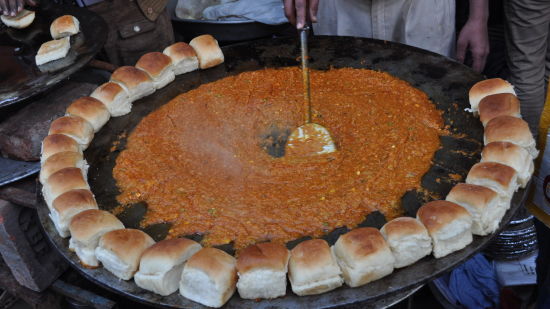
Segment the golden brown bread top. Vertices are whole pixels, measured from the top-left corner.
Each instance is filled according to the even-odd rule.
[[[77,208],[92,207],[97,208],[97,204],[93,194],[90,190],[84,189],[75,189],[66,192],[57,197],[53,202],[53,208],[57,210],[60,213],[62,213],[69,209],[73,208]]]
[[[43,140],[42,147],[42,155],[48,157],[56,153],[63,152],[81,152],[80,146],[75,140],[68,136],[63,134],[53,134],[48,136]]]
[[[481,162],[474,165],[470,170],[468,174],[467,178],[478,178],[494,180],[501,185],[505,187],[509,187],[517,172],[511,167],[500,163],[492,162]]]
[[[497,193],[491,189],[483,186],[463,183],[458,183],[460,184],[455,185],[447,195],[447,199],[460,204],[465,203],[473,206],[479,209],[485,208],[492,200],[498,197]]]
[[[203,69],[209,68],[215,66],[224,62],[224,56],[219,46],[217,40],[213,36],[206,34],[197,37],[191,40],[189,44],[194,49],[197,54],[198,59],[200,68]]]
[[[491,94],[496,93],[501,91],[499,90],[505,90],[512,87],[510,83],[500,78],[495,78],[491,79],[487,79],[479,82],[472,86],[469,92],[470,97],[475,96],[482,96],[487,94],[487,93]]]
[[[495,142],[492,142],[484,146],[483,150],[482,151],[482,157],[486,155],[493,154],[501,154],[520,151],[524,149],[523,148],[513,143],[504,141],[499,141]]]
[[[107,82],[96,88],[92,94],[92,96],[93,96],[99,100],[104,103],[111,103],[115,98],[118,94],[125,91],[119,84],[112,82]]]
[[[70,106],[66,110],[67,114],[72,115],[79,116],[85,119],[92,119],[102,114],[109,114],[108,110],[104,104],[99,100],[92,97],[85,96],[79,98],[72,102]]]
[[[86,242],[90,238],[94,236],[99,231],[109,229],[123,229],[124,227],[122,223],[118,219],[118,218],[109,212],[97,209],[90,209],[79,213],[73,217],[69,225],[71,236],[82,242]]]
[[[422,233],[426,233],[426,229],[417,219],[410,217],[398,217],[386,223],[383,227],[386,236],[391,239],[391,238],[395,237],[399,238],[400,237]]]
[[[175,260],[186,252],[191,247],[200,245],[198,243],[192,240],[185,238],[175,238],[173,239],[166,239],[159,242],[148,248],[143,254],[142,258],[162,258],[173,259]]]
[[[230,273],[230,281],[236,281],[237,276],[236,267],[236,262],[234,257],[221,250],[214,248],[203,248],[191,257],[187,262],[185,268],[192,268],[201,270],[206,273],[212,278],[216,278],[220,280],[223,280],[228,272]]]
[[[50,187],[52,191],[59,192],[66,192],[73,189],[89,189],[88,183],[84,178],[81,169],[74,167],[69,167],[60,170],[54,173],[48,178],[46,182]]]
[[[417,217],[424,225],[430,234],[437,232],[448,224],[455,220],[470,216],[469,212],[462,207],[452,202],[441,200],[429,202],[420,207],[417,213]]]
[[[162,53],[158,52],[150,52],[141,56],[137,63],[136,63],[135,67],[142,70],[146,72],[151,76],[155,77],[161,74],[164,69],[172,64],[172,61],[170,57]]]
[[[332,257],[329,245],[325,240],[321,239],[310,239],[312,240],[307,240],[300,243],[295,247],[291,251],[291,257],[293,264],[297,267],[307,269],[315,269],[327,265],[332,264]]]
[[[494,118],[488,122],[485,128],[485,134],[486,144],[495,141],[504,141],[508,140],[519,141],[527,141],[533,139],[527,123],[523,119],[510,116],[500,116],[495,118]]]
[[[132,66],[124,66],[120,67],[112,73],[111,78],[112,81],[120,82],[129,88],[134,88],[139,84],[143,82],[150,82],[151,80],[147,74],[143,71]]]
[[[140,258],[145,249],[149,247],[155,243],[151,237],[143,231],[135,229],[128,229],[113,230],[106,233],[101,237],[99,245],[103,248],[112,252],[123,261],[135,268],[137,267]]]
[[[290,252],[283,244],[268,242],[270,243],[261,243],[254,245],[252,245],[240,251],[237,261],[237,271],[242,274],[250,270],[259,269],[272,269],[278,271],[286,271]]]
[[[173,61],[178,62],[183,59],[197,57],[197,55],[195,51],[189,44],[182,42],[178,42],[176,43],[171,45],[166,48],[163,52],[165,54],[169,56]]]
[[[77,116],[64,116],[52,121],[50,126],[49,135],[56,134],[67,134],[79,136],[84,136],[88,135],[93,134],[93,127],[86,120],[81,117]]]
[[[65,32],[65,31],[75,29],[76,27],[74,20],[76,18],[71,15],[64,15],[55,19],[52,23],[50,27],[56,31],[60,33]]]
[[[520,103],[518,99],[514,94],[508,93],[502,93],[487,96],[482,99],[479,104],[479,116],[481,121],[484,125],[490,120],[499,116],[507,116],[520,117]]]
[[[81,152],[67,151],[63,152],[59,152],[52,155],[46,159],[41,168],[41,174],[47,178],[52,174],[64,168],[69,167],[76,167],[76,165],[79,161],[83,160],[83,156]]]
[[[342,247],[346,249],[348,255],[357,258],[367,256],[377,252],[382,249],[387,248],[386,242],[379,230],[372,227],[363,227],[354,229],[347,233],[339,237],[338,241]]]

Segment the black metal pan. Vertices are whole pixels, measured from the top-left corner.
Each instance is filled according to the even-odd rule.
[[[442,147],[435,155],[431,169],[422,179],[422,190],[408,192],[403,196],[402,203],[407,215],[414,217],[419,206],[428,200],[445,196],[456,182],[456,173],[464,178],[472,165],[478,161],[482,143],[483,129],[478,119],[463,110],[469,106],[467,97],[469,88],[483,77],[468,68],[447,58],[419,49],[400,44],[374,40],[343,37],[316,37],[311,40],[310,48],[311,68],[324,70],[334,67],[366,68],[385,71],[405,80],[427,93],[440,110],[452,134],[441,137]],[[127,136],[144,117],[181,93],[227,76],[268,67],[296,66],[299,44],[296,39],[272,39],[224,47],[226,63],[214,68],[181,75],[170,85],[150,96],[134,103],[133,111],[128,115],[112,119],[97,135],[85,155],[90,165],[89,181],[101,208],[109,210],[118,205],[115,198],[118,192],[112,176],[115,159],[125,146]],[[289,290],[286,296],[278,299],[257,301],[243,300],[236,295],[226,304],[226,308],[326,308],[359,303],[363,306],[378,306],[386,300],[429,281],[450,270],[483,248],[495,234],[484,237],[474,237],[474,242],[464,249],[440,259],[427,257],[411,266],[397,270],[393,274],[359,288],[342,287],[330,292],[314,296],[298,297]],[[54,244],[73,266],[91,280],[107,288],[141,302],[159,307],[182,308],[203,308],[175,293],[167,297],[162,297],[141,289],[132,282],[119,280],[102,268],[92,270],[84,268],[80,265],[76,256],[68,250],[68,241],[59,237],[47,215],[46,205],[41,205],[39,212],[42,224]],[[119,215],[125,226],[137,228],[148,208],[144,202],[132,206]],[[168,229],[168,223],[148,227],[144,230],[157,240],[164,238]],[[513,205],[502,220],[500,229],[508,222],[524,197],[526,192],[521,191],[514,196]],[[386,221],[380,213],[374,212],[360,225],[380,228]],[[339,228],[324,236],[332,245],[346,229]],[[295,246],[300,240],[288,243],[289,248]],[[232,248],[225,245],[222,249],[232,252]]]
[[[24,29],[12,29],[0,24],[0,108],[6,106],[17,103],[47,90],[68,77],[87,64],[101,49],[105,43],[107,34],[107,25],[101,17],[89,10],[68,5],[62,6],[46,2],[42,6],[36,9],[36,18],[30,26]],[[35,62],[35,56],[41,44],[52,39],[50,33],[50,24],[55,18],[67,14],[75,16],[80,22],[81,33],[71,37],[71,48],[66,58],[48,63],[37,68]]]

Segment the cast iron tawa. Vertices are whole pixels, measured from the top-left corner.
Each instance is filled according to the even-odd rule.
[[[105,43],[107,34],[107,25],[101,17],[86,9],[67,5],[61,6],[46,2],[42,6],[32,10],[36,10],[36,17],[32,24],[24,29],[13,29],[0,24],[0,107],[11,105],[43,92],[62,81],[87,64],[101,49]],[[71,37],[71,48],[65,58],[53,61],[40,66],[36,66],[35,57],[41,44],[52,39],[50,32],[50,24],[56,18],[66,14],[75,16],[80,22],[80,33]]]
[[[441,111],[450,134],[441,137],[442,148],[436,152],[431,169],[423,176],[421,189],[405,193],[402,202],[406,215],[415,216],[418,208],[427,201],[445,197],[454,184],[464,179],[471,166],[479,161],[482,144],[483,129],[479,120],[463,110],[468,106],[468,91],[473,84],[484,78],[465,66],[442,56],[423,50],[400,44],[368,39],[345,37],[314,37],[310,44],[310,68],[323,70],[343,67],[364,68],[385,71],[406,81],[425,92]],[[125,147],[127,137],[143,117],[155,110],[179,94],[196,88],[200,85],[243,72],[270,67],[296,66],[299,53],[299,43],[294,37],[257,41],[224,47],[226,63],[207,70],[193,72],[178,76],[174,82],[150,96],[135,102],[131,114],[112,119],[95,137],[85,156],[89,163],[89,182],[101,208],[108,210],[118,206],[115,198],[119,193],[112,175],[116,157]],[[483,237],[474,236],[473,242],[464,249],[439,259],[429,256],[408,267],[395,270],[391,275],[358,288],[341,287],[328,293],[312,296],[298,297],[289,288],[285,297],[269,300],[254,301],[241,299],[236,293],[224,307],[229,308],[324,308],[358,304],[362,307],[377,307],[389,305],[387,300],[411,290],[452,269],[483,248],[499,232]],[[76,255],[68,250],[68,239],[60,238],[48,216],[47,206],[43,204],[38,209],[44,228],[55,246],[75,268],[91,280],[109,289],[143,303],[159,307],[180,308],[204,308],[198,304],[184,298],[177,293],[163,297],[139,288],[133,281],[122,281],[102,268],[88,269],[81,266]],[[126,227],[137,228],[147,210],[146,203],[138,203],[126,209],[119,217]],[[157,241],[165,238],[170,224],[157,224],[143,229]],[[500,224],[499,231],[510,220],[525,195],[524,189],[515,194],[512,205]],[[371,226],[379,228],[385,223],[385,219],[378,211],[369,215],[360,226]],[[323,237],[332,245],[348,228],[342,227],[334,230]],[[307,237],[287,243],[290,249]],[[231,246],[219,247],[230,253],[235,252]],[[200,235],[187,235],[193,239],[200,240]]]

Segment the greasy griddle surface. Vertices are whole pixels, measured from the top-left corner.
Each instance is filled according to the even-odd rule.
[[[479,160],[483,130],[479,120],[463,110],[469,105],[467,98],[469,88],[483,77],[468,68],[447,58],[422,50],[399,44],[374,40],[343,37],[316,37],[311,40],[311,68],[325,70],[331,66],[363,68],[385,71],[424,91],[443,113],[444,121],[452,135],[441,137],[442,148],[436,152],[431,169],[422,179],[422,190],[407,192],[402,199],[406,215],[414,216],[419,206],[428,199],[444,197],[456,182],[462,180],[471,166]],[[201,85],[227,76],[268,67],[297,66],[296,57],[299,53],[299,43],[293,39],[272,39],[231,46],[224,48],[226,63],[214,68],[180,75],[170,85],[150,96],[134,103],[133,111],[128,115],[111,119],[105,127],[97,134],[85,155],[90,164],[89,182],[101,208],[111,209],[117,206],[116,197],[119,193],[112,176],[112,172],[117,156],[125,146],[127,136],[144,117],[180,94]],[[490,241],[494,234],[484,237],[474,236],[474,242],[464,249],[438,260],[429,256],[411,266],[397,270],[393,274],[359,288],[342,287],[330,292],[314,296],[298,297],[289,290],[284,298],[257,302],[241,299],[236,293],[225,307],[230,308],[302,308],[331,307],[360,302],[371,304],[426,282],[453,268],[477,252]],[[76,256],[68,250],[68,240],[59,238],[47,214],[47,207],[43,204],[39,211],[42,224],[58,250],[80,271],[91,280],[103,286],[141,302],[161,307],[188,308],[203,308],[203,306],[185,299],[178,294],[162,297],[141,289],[132,282],[120,280],[102,268],[92,270],[81,267]],[[141,203],[118,215],[127,227],[138,227],[148,205]],[[510,220],[526,192],[521,191],[515,195],[512,207],[501,222],[500,229]],[[168,229],[167,225],[159,224],[145,230],[158,240],[164,238]],[[360,226],[374,226],[379,228],[386,220],[375,211]],[[324,236],[332,245],[339,235],[346,232],[346,228],[339,228]],[[292,248],[301,240],[296,240],[287,245]],[[232,248],[225,246],[226,251],[232,252]]]
[[[105,43],[107,32],[107,27],[103,19],[96,14],[86,9],[75,7],[68,5],[60,6],[45,2],[43,6],[32,10],[36,10],[36,17],[32,24],[24,29],[14,29],[0,25],[0,107],[14,104],[46,90],[65,79],[88,63],[100,50]],[[43,72],[36,66],[35,59],[36,54],[42,43],[51,40],[50,25],[55,18],[67,14],[75,16],[80,22],[80,33],[71,38],[71,48],[66,58],[54,61],[43,65],[43,70],[46,69],[51,72]]]

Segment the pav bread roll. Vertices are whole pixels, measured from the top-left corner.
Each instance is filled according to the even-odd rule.
[[[392,273],[394,268],[395,259],[389,247],[378,229],[370,227],[363,227],[354,229],[347,233],[340,236],[332,248],[334,254],[342,272],[346,284],[351,287],[357,287],[386,276]]]
[[[506,211],[507,207],[495,191],[489,188],[477,185],[463,183],[459,183],[450,191],[446,198],[446,200],[457,204],[465,208],[469,212],[472,217],[472,233],[475,235],[479,235],[483,236],[494,232],[498,227],[500,222]]]
[[[75,167],[81,169],[84,176],[86,177],[88,168],[88,165],[81,152],[66,151],[57,153],[51,156],[43,163],[40,171],[39,180],[41,184],[44,184],[48,177],[54,173],[64,168],[71,167]]]
[[[204,248],[199,251],[188,260],[184,267],[181,279],[179,291],[181,295],[193,301],[206,306],[218,308],[224,305],[235,292],[237,279],[236,262],[234,257],[221,250],[214,248]]]
[[[96,268],[99,264],[95,254],[95,250],[98,246],[100,237],[104,234],[110,231],[124,229],[124,225],[119,221],[117,217],[107,211],[95,209],[91,209],[80,212],[73,217],[69,224],[69,229],[71,236],[69,243],[69,249],[73,250],[79,258],[82,265],[89,268]]]
[[[241,298],[248,299],[271,299],[286,295],[286,276],[288,268],[288,261],[290,256],[290,252],[284,245],[275,243],[260,243],[248,247],[242,250],[239,254],[236,265],[239,278],[237,286]]]
[[[110,81],[118,83],[122,87],[126,90],[129,95],[129,98],[131,102],[135,101],[139,99],[154,93],[155,89],[153,82],[149,76],[143,71],[134,67],[130,66],[122,66],[117,69],[112,73]]]
[[[504,208],[509,208],[509,202],[511,200],[513,193],[518,189],[517,180],[517,172],[511,167],[500,163],[492,162],[482,162],[474,165],[469,172],[466,179],[466,183],[488,187],[497,193],[504,201],[508,201],[508,205]]]
[[[197,252],[202,249],[202,246],[196,242],[185,238],[177,238],[163,240],[148,248],[142,255],[138,272],[134,276],[134,280],[139,287],[153,292],[163,296],[169,295],[177,291],[185,262],[193,255]]]
[[[432,252],[432,241],[425,227],[417,219],[410,217],[399,217],[390,221],[383,226],[380,231],[390,248],[395,259],[394,268],[401,268],[413,264],[417,261],[428,255]]]
[[[343,283],[342,273],[328,244],[324,239],[313,239],[304,241],[291,250],[291,256],[289,262],[289,278],[293,292],[301,296],[319,294],[329,291],[341,286]]]
[[[69,236],[69,224],[74,216],[83,211],[90,209],[97,209],[98,207],[94,196],[90,190],[82,189],[75,189],[64,193],[59,196],[53,201],[51,211],[49,216],[53,222],[60,236],[64,238]]]
[[[119,84],[112,82],[108,82],[103,84],[94,90],[90,96],[102,102],[107,108],[112,117],[116,117],[128,114],[131,110],[132,106],[132,103],[129,98],[129,94]]]
[[[13,28],[19,29],[23,29],[29,26],[34,21],[35,17],[35,12],[24,9],[23,8],[16,16],[0,15],[0,20],[7,26]]]
[[[518,175],[517,179],[519,187],[525,188],[531,177],[534,171],[534,166],[533,159],[526,149],[509,142],[493,142],[486,145],[483,149],[481,156],[481,162],[495,162],[510,166],[516,171]]]
[[[84,96],[86,97],[81,97],[71,103],[71,104],[66,111],[67,115],[78,116],[84,119],[91,124],[93,128],[95,133],[97,132],[106,124],[110,117],[110,114],[106,106],[100,101],[92,97],[88,97]]]
[[[500,116],[495,118],[494,118],[487,123],[484,133],[484,145],[497,141],[504,141],[513,143],[526,149],[534,159],[538,156],[538,151],[536,148],[536,143],[527,123],[522,119],[509,116]]]
[[[197,55],[199,63],[199,67],[202,69],[210,68],[218,65],[224,62],[224,57],[223,53],[218,44],[217,40],[211,35],[206,34],[197,37],[191,40],[189,44],[195,51]]]
[[[74,167],[69,167],[60,170],[50,175],[44,183],[42,190],[43,196],[46,203],[51,210],[52,204],[55,199],[62,194],[71,190],[76,189],[84,189],[88,190],[90,189],[81,169]]]
[[[513,86],[508,82],[502,79],[498,78],[494,78],[481,81],[477,83],[470,89],[469,94],[469,99],[472,110],[474,114],[478,114],[478,106],[480,101],[487,96],[495,94],[504,93],[510,93],[516,96]]]
[[[50,26],[50,31],[52,38],[57,39],[71,36],[76,34],[80,31],[79,26],[79,22],[77,18],[71,15],[65,15],[59,17],[54,20]]]
[[[43,64],[66,57],[70,49],[70,40],[67,36],[66,38],[62,38],[57,40],[53,40],[45,42],[41,45],[35,57],[35,61],[37,66],[43,65]]]
[[[77,152],[82,154],[82,150],[80,145],[72,138],[66,135],[62,134],[53,134],[45,137],[42,143],[41,152],[41,162],[42,164],[51,156],[57,153],[64,152]]]
[[[73,139],[80,145],[82,150],[86,149],[93,138],[94,134],[94,130],[91,124],[84,119],[78,116],[64,116],[55,120],[51,123],[50,128],[48,135],[57,134],[63,134]]]
[[[173,70],[176,75],[182,74],[196,70],[199,68],[199,62],[195,50],[189,45],[183,42],[178,42],[169,46],[164,49],[163,53],[171,58],[173,66]]]
[[[426,228],[432,240],[434,257],[440,258],[465,247],[473,241],[471,229],[472,225],[472,217],[466,209],[454,203],[447,201],[438,200],[427,203],[420,207],[417,213],[417,218]]]
[[[99,244],[95,251],[96,258],[103,264],[103,267],[120,279],[126,280],[130,280],[138,269],[140,259],[144,251],[155,243],[153,239],[147,234],[140,230],[134,229],[121,229],[108,232],[100,237]]]
[[[480,120],[484,127],[492,119],[501,116],[510,116],[518,118],[521,118],[520,107],[520,103],[517,97],[510,93],[501,93],[487,96],[481,100],[478,107]]]
[[[142,70],[147,73],[150,78],[152,79],[155,89],[160,89],[167,85],[175,79],[175,75],[173,69],[172,61],[170,57],[162,53],[158,52],[150,52],[141,56],[137,63],[136,63],[135,67]]]

